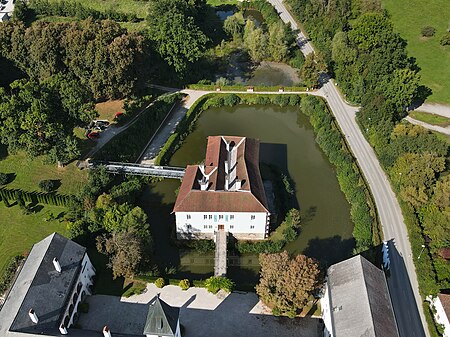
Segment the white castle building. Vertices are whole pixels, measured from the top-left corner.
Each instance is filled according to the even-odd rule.
[[[222,230],[229,232],[238,239],[264,239],[268,235],[270,219],[270,214],[263,184],[259,168],[259,141],[245,137],[229,136],[210,136],[208,139],[205,162],[201,165],[188,165],[173,211],[176,218],[176,229],[178,238],[213,238],[215,231]]]

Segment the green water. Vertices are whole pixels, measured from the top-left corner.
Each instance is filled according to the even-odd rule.
[[[353,247],[352,228],[349,211],[350,207],[339,188],[334,169],[315,142],[315,136],[307,117],[297,112],[298,108],[293,107],[283,108],[272,106],[239,106],[209,109],[202,114],[197,123],[195,129],[187,138],[182,146],[173,156],[170,165],[181,166],[200,162],[204,159],[208,135],[232,135],[256,138],[261,141],[260,161],[276,165],[280,170],[289,174],[296,186],[296,198],[302,214],[302,230],[297,240],[287,245],[286,249],[292,253],[302,253],[316,258],[325,266],[344,259],[349,256]],[[213,272],[213,254],[179,253],[167,245],[167,237],[174,225],[174,216],[170,214],[175,200],[175,190],[181,183],[173,180],[166,180],[153,186],[147,192],[151,202],[147,205],[150,215],[150,222],[154,229],[154,235],[157,252],[162,261],[172,261],[171,265],[180,265],[181,272],[197,274]],[[258,267],[257,256],[247,255],[233,258],[229,272],[231,277],[249,279],[256,274]]]

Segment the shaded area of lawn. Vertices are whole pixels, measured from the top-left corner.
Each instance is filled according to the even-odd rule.
[[[79,170],[76,166],[74,162],[62,168],[58,168],[55,164],[44,164],[44,155],[33,159],[28,157],[25,153],[20,152],[14,155],[8,155],[7,157],[0,159],[0,172],[15,175],[14,180],[5,187],[22,189],[28,191],[39,191],[38,185],[40,181],[45,179],[52,180],[56,180],[60,181],[61,185],[56,192],[63,194],[76,194],[84,186],[87,179],[87,172]]]
[[[59,222],[62,217],[62,213],[66,211],[64,207],[48,205],[36,205],[35,210],[37,212],[30,215],[24,215],[17,205],[8,208],[0,201],[0,275],[2,275],[5,267],[12,258],[17,255],[26,253],[30,251],[33,245],[55,231],[63,235],[67,235],[66,226],[64,222]],[[44,219],[52,212],[55,216],[60,215],[59,219],[47,221]]]
[[[450,119],[445,117],[434,114],[417,111],[413,111],[409,113],[409,116],[417,120],[430,124],[445,127],[450,125]]]
[[[391,16],[395,29],[408,43],[407,49],[410,56],[416,58],[421,71],[422,83],[432,89],[433,93],[426,101],[444,103],[450,104],[450,78],[448,69],[450,69],[450,46],[442,46],[438,43],[441,37],[447,30],[449,17],[443,13],[450,13],[450,1],[446,0],[423,1],[421,0],[382,0],[382,4],[388,11]],[[433,26],[436,30],[435,36],[428,38],[421,37],[421,28],[428,25]]]

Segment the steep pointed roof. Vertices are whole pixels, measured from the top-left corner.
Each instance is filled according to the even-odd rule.
[[[179,315],[179,308],[172,307],[163,301],[157,296],[155,300],[149,305],[149,309],[146,322],[143,333],[146,335],[154,335],[163,336],[174,337],[176,332]]]

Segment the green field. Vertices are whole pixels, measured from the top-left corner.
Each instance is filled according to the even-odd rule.
[[[429,124],[445,127],[450,125],[450,119],[445,117],[433,114],[417,111],[411,111],[408,115],[415,119]]]
[[[433,102],[450,104],[450,46],[440,46],[439,41],[441,37],[447,30],[450,20],[450,0],[433,0],[429,1],[417,0],[382,0],[382,4],[388,11],[391,16],[395,29],[408,43],[407,49],[410,56],[416,58],[418,64],[421,69],[422,84],[430,88],[433,93],[426,101]],[[421,28],[427,25],[432,26],[437,30],[435,36],[428,38],[421,38]]]
[[[6,186],[9,188],[19,188],[28,191],[39,191],[38,185],[40,181],[46,179],[59,180],[61,184],[57,191],[62,194],[75,194],[82,188],[87,178],[87,172],[80,170],[72,163],[63,168],[57,168],[56,164],[44,164],[43,157],[32,159],[28,158],[25,153],[19,153],[15,155],[9,155],[5,158],[0,160],[0,172],[9,174],[13,173],[16,175],[14,180]]]
[[[148,2],[135,0],[63,0],[66,1],[77,2],[82,4],[88,7],[99,11],[104,12],[108,10],[113,10],[118,12],[127,13],[131,13],[136,14],[137,17],[142,18],[146,18],[148,12],[149,4]],[[59,2],[62,0],[50,0],[55,2]]]
[[[6,265],[15,255],[27,253],[31,249],[32,245],[41,240],[50,234],[56,231],[63,235],[67,235],[65,223],[58,221],[60,220],[44,221],[50,211],[56,216],[66,210],[64,207],[45,205],[37,205],[38,211],[30,215],[24,215],[17,205],[13,206],[9,208],[5,207],[3,202],[0,202],[0,275],[2,275]]]

